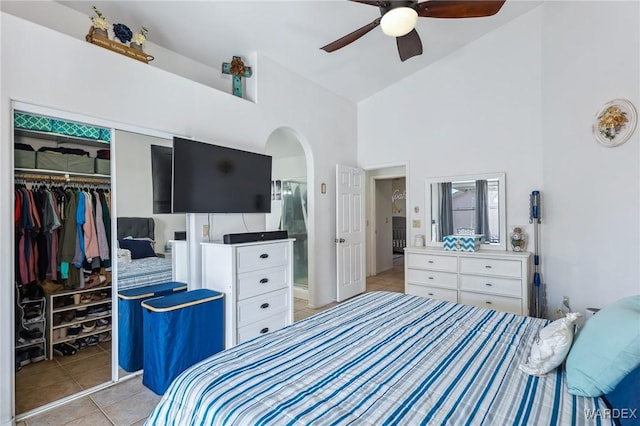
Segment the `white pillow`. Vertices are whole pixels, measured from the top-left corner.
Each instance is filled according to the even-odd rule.
[[[131,254],[130,250],[126,249],[122,249],[118,248],[117,251],[117,256],[118,262],[125,263],[129,263],[133,260],[131,258]]]
[[[574,335],[573,326],[573,322],[582,315],[576,312],[574,313],[569,313],[563,318],[557,320],[549,324],[542,329],[532,345],[527,363],[519,366],[520,370],[530,375],[543,376],[557,367],[564,361],[572,345]]]

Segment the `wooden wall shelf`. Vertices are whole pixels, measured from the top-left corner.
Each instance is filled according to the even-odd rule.
[[[134,49],[121,43],[111,40],[94,32],[94,27],[91,27],[89,32],[85,37],[88,42],[102,47],[112,51],[137,60],[146,63],[153,61],[154,57],[145,53],[140,50]]]

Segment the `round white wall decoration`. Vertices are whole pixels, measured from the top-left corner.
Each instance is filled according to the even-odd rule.
[[[637,118],[636,110],[632,103],[625,99],[615,99],[605,104],[596,115],[592,127],[592,131],[597,142],[606,147],[614,147],[622,144],[630,138],[636,128]]]

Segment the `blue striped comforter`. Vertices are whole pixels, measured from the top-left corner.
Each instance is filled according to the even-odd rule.
[[[146,425],[261,425],[354,424],[377,425],[391,424],[414,425],[422,424],[475,425],[568,425],[599,424],[586,418],[585,411],[605,407],[600,399],[578,397],[568,394],[563,369],[542,378],[529,376],[519,370],[517,365],[526,360],[532,340],[546,321],[441,301],[395,293],[373,291],[295,324],[217,354],[192,367],[176,378],[147,421]]]

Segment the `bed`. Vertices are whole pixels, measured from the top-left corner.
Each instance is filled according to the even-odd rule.
[[[533,339],[548,321],[398,293],[372,291],[292,325],[257,338],[217,354],[189,368],[176,378],[148,419],[146,425],[348,424],[551,425],[611,424],[609,419],[588,420],[583,413],[605,407],[600,398],[577,397],[568,393],[563,369],[558,369],[544,377],[529,376],[519,370],[518,365],[526,359]]]
[[[172,263],[171,259],[167,259],[153,255],[148,257],[134,259],[130,262],[118,262],[118,274],[117,287],[119,291],[132,288],[172,281]],[[135,217],[119,217],[117,220],[117,235],[119,241],[126,238],[155,240],[155,223],[153,218]]]

